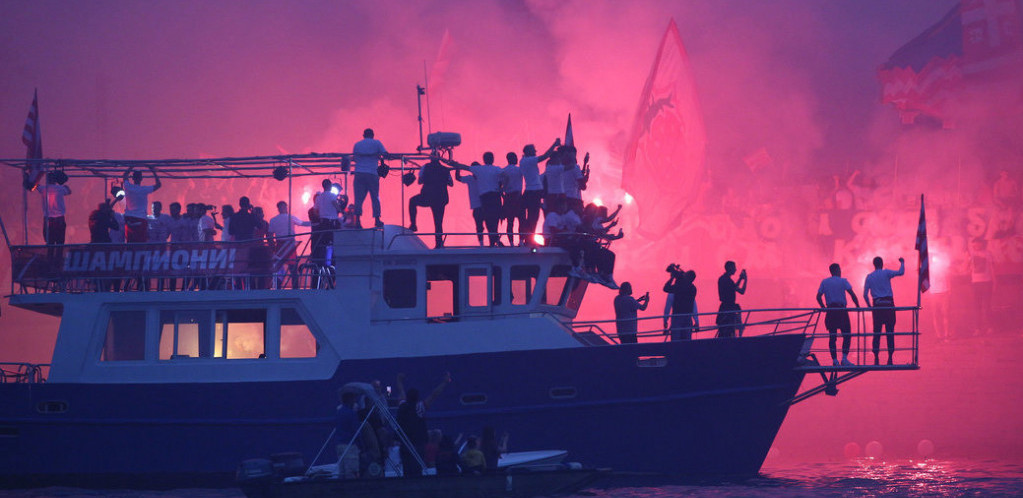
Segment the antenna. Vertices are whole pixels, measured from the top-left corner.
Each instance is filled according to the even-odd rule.
[[[428,93],[426,93],[427,109],[427,119],[428,133],[432,133],[432,123],[430,105],[430,98]],[[429,85],[428,81],[428,77],[426,65],[426,61],[424,59],[424,78],[425,90],[428,92]]]

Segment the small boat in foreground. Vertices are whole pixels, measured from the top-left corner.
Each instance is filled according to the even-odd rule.
[[[480,473],[439,475],[431,468],[424,471],[423,475],[403,476],[400,463],[388,461],[390,468],[376,477],[340,478],[338,464],[304,466],[299,453],[275,455],[272,460],[254,459],[243,461],[237,471],[238,485],[249,498],[284,498],[333,496],[356,497],[436,497],[440,498],[509,496],[514,497],[547,496],[575,492],[591,484],[609,471],[605,469],[585,469],[578,463],[561,463],[569,452],[562,450],[546,450],[510,453],[503,455],[496,470]],[[360,404],[368,409],[366,420],[375,415],[393,432],[396,441],[406,446],[423,469],[425,463],[391,412],[387,403],[376,394],[372,386],[364,383],[348,383],[341,390],[356,393],[360,398]],[[362,430],[372,430],[364,420],[347,447],[354,448]],[[332,430],[324,449],[335,438]]]

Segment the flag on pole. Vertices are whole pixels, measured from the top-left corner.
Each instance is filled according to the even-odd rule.
[[[672,18],[663,36],[652,68],[644,87],[625,151],[622,172],[622,186],[624,191],[635,200],[639,212],[637,234],[648,240],[660,240],[667,233],[678,227],[679,221],[695,199],[704,173],[706,134],[690,64],[676,24]]]
[[[571,114],[569,112],[567,123],[565,136],[564,145],[570,147],[574,147],[574,136],[572,126],[571,118]]]
[[[929,261],[927,243],[927,237],[924,206],[924,196],[921,194],[921,209],[918,228],[915,245],[915,248],[918,252],[918,270],[919,292],[925,292],[930,288],[929,265]]]
[[[42,145],[38,106],[38,97],[36,91],[27,117],[23,131],[22,140],[27,148],[26,158],[29,160],[35,160],[42,159]],[[32,163],[26,166],[23,182],[23,186],[29,190],[33,190],[38,186],[43,174],[43,169],[41,165],[37,163]]]

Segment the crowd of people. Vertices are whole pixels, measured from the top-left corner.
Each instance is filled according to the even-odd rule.
[[[611,214],[606,207],[584,203],[581,196],[589,177],[589,153],[578,165],[576,148],[557,139],[540,155],[532,143],[523,147],[521,160],[515,152],[506,153],[507,166],[496,166],[493,152],[483,153],[482,163],[460,164],[435,150],[418,172],[419,193],[408,200],[411,231],[417,231],[418,208],[428,207],[433,214],[435,247],[445,246],[443,223],[449,188],[455,186],[454,180],[466,185],[479,244],[493,247],[510,246],[536,246],[544,243],[567,250],[572,260],[572,276],[618,289],[613,277],[615,254],[607,248],[610,242],[624,236],[621,229],[614,233],[620,206]],[[90,243],[141,243],[239,241],[257,241],[286,262],[295,276],[295,226],[311,227],[311,263],[328,268],[332,255],[332,230],[362,227],[363,204],[369,196],[375,228],[383,226],[380,198],[380,179],[387,176],[386,160],[393,157],[369,128],[353,148],[352,160],[341,165],[352,173],[354,197],[351,201],[339,185],[325,178],[305,221],[291,215],[286,202],[277,203],[278,214],[268,221],[261,207],[253,205],[248,197],[240,197],[237,207],[225,203],[219,212],[215,206],[204,203],[170,203],[168,213],[160,201],[149,203],[149,196],[163,186],[157,170],[149,168],[153,182],[146,185],[143,171],[130,168],[123,173],[122,184],[111,189],[112,197],[99,204],[89,216]],[[59,264],[66,227],[64,197],[71,194],[66,175],[51,171],[42,189],[45,216],[44,239],[51,248],[50,261]],[[416,175],[405,175],[406,184],[416,180]],[[537,229],[541,213],[545,216],[540,233]],[[114,207],[123,200],[123,214]]]

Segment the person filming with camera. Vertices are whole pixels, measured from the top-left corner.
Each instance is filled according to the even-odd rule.
[[[694,283],[696,276],[695,271],[685,271],[677,264],[672,263],[666,269],[670,276],[663,288],[664,292],[668,293],[666,300],[664,321],[665,335],[670,334],[672,341],[691,340],[693,331],[698,331],[698,320],[696,304],[697,289]]]

